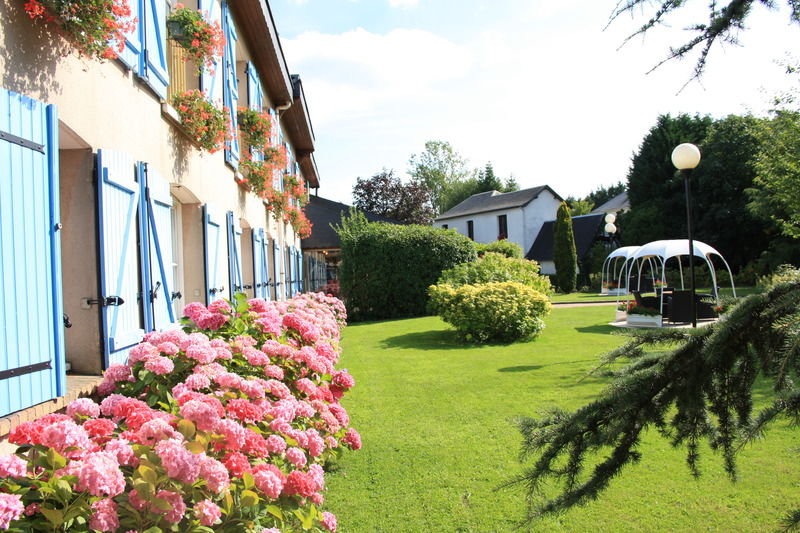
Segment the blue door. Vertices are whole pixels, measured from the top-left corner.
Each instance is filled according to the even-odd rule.
[[[145,186],[145,200],[147,237],[143,240],[149,243],[148,253],[149,267],[146,272],[146,293],[149,303],[146,307],[147,330],[162,330],[173,326],[176,322],[176,313],[172,302],[176,296],[174,268],[175,264],[172,233],[172,216],[173,206],[169,183],[155,171],[151,165],[144,165],[146,180],[141,180]]]
[[[268,261],[268,239],[263,228],[253,228],[252,233],[253,263],[255,298],[270,299],[271,293],[269,284]]]
[[[226,218],[222,211],[212,204],[205,204],[203,208],[204,241],[205,253],[206,301],[207,305],[219,298],[229,298],[230,294],[227,241]]]
[[[233,214],[230,210],[227,214],[228,252],[229,263],[228,267],[229,273],[229,283],[232,295],[244,291],[242,271],[242,229],[238,219]]]
[[[99,302],[101,307],[104,337],[104,361],[106,366],[117,363],[124,363],[130,348],[142,340],[146,328],[141,307],[141,288],[144,284],[143,272],[140,268],[139,229],[145,222],[140,204],[139,166],[125,153],[99,149],[97,159],[97,187],[99,228],[101,292]]]
[[[0,174],[0,325],[0,411],[0,417],[65,394],[65,367],[62,319],[60,245],[59,227],[58,124],[56,108],[16,93],[0,89]]]

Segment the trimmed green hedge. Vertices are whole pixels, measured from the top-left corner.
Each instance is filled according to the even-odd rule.
[[[446,284],[434,285],[429,288],[431,303],[441,318],[453,326],[465,340],[476,342],[494,341],[509,342],[536,337],[544,327],[544,317],[552,308],[548,297],[530,287],[517,282],[492,282],[478,285],[465,285],[458,287]]]
[[[341,289],[348,309],[348,315],[355,320],[391,318],[426,314],[427,288],[438,279],[443,271],[461,263],[475,261],[476,255],[473,243],[469,238],[454,231],[418,225],[398,225],[383,223],[368,223],[365,218],[350,214],[336,229],[341,239],[342,261],[340,272]]]
[[[504,239],[485,244],[481,243],[475,243],[476,251],[479,257],[481,257],[488,252],[498,253],[510,258],[517,258],[521,259],[523,256],[523,251],[519,244]]]
[[[511,281],[521,283],[543,294],[552,294],[553,290],[549,278],[540,274],[540,265],[534,261],[518,258],[508,258],[498,253],[488,252],[475,262],[461,264],[443,272],[437,283],[457,286],[482,284],[492,282],[506,282]]]

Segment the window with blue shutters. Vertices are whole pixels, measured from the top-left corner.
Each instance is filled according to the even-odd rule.
[[[126,35],[125,47],[120,55],[120,60],[127,66],[141,79],[162,99],[166,99],[168,81],[166,23],[168,4],[165,0],[132,0],[129,4],[133,15],[138,21],[134,29]]]
[[[244,291],[242,271],[242,229],[238,219],[235,217],[233,211],[228,211],[227,216],[228,244],[229,272],[229,282],[232,295]]]
[[[213,204],[204,204],[203,209],[203,214],[206,290],[206,303],[209,304],[218,298],[230,298],[228,251],[226,215]]]
[[[147,222],[144,227],[147,233],[146,241],[149,245],[149,268],[146,272],[146,285],[149,304],[146,308],[147,325],[148,330],[161,330],[173,326],[177,320],[173,302],[177,297],[175,273],[173,267],[175,261],[174,254],[172,223],[173,204],[169,183],[150,165],[144,165],[145,185],[144,196]]]
[[[263,92],[261,82],[257,71],[252,63],[248,63],[246,68],[247,82],[248,108],[261,112],[263,111]],[[263,161],[263,154],[250,147],[250,154],[253,161]]]
[[[65,369],[59,226],[58,120],[55,106],[44,104],[23,95],[0,89],[0,129],[4,134],[0,139],[0,417],[65,394]]]
[[[263,228],[254,228],[252,232],[253,260],[254,284],[255,298],[271,299],[271,295],[268,262],[269,251],[268,246],[268,238]]]
[[[223,69],[219,58],[214,58],[213,66],[210,68],[204,68],[200,77],[200,89],[212,103],[218,106],[222,105],[223,97]],[[204,14],[208,22],[212,24],[217,23],[222,27],[222,7],[219,0],[198,0],[198,7]]]
[[[280,271],[281,260],[280,251],[281,250],[277,240],[273,240],[273,285],[275,288],[275,300],[281,300],[283,288],[282,287]]]
[[[222,3],[222,29],[226,39],[223,60],[223,103],[227,108],[233,137],[225,143],[225,161],[237,169],[240,155],[239,146],[237,121],[238,99],[238,83],[236,75],[236,49],[237,35],[231,14],[227,3]]]

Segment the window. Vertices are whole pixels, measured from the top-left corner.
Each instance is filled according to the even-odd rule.
[[[508,238],[507,219],[507,215],[498,215],[498,240],[502,240]]]
[[[442,227],[444,229],[448,229],[448,224],[443,224]]]
[[[467,235],[470,239],[474,240],[474,225],[472,220],[468,220],[467,223]]]

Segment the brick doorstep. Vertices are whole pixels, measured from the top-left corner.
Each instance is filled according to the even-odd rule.
[[[23,423],[32,421],[65,408],[67,404],[80,397],[91,395],[102,380],[102,376],[91,376],[67,375],[67,395],[15,412],[0,418],[0,441],[4,441],[12,429]]]

